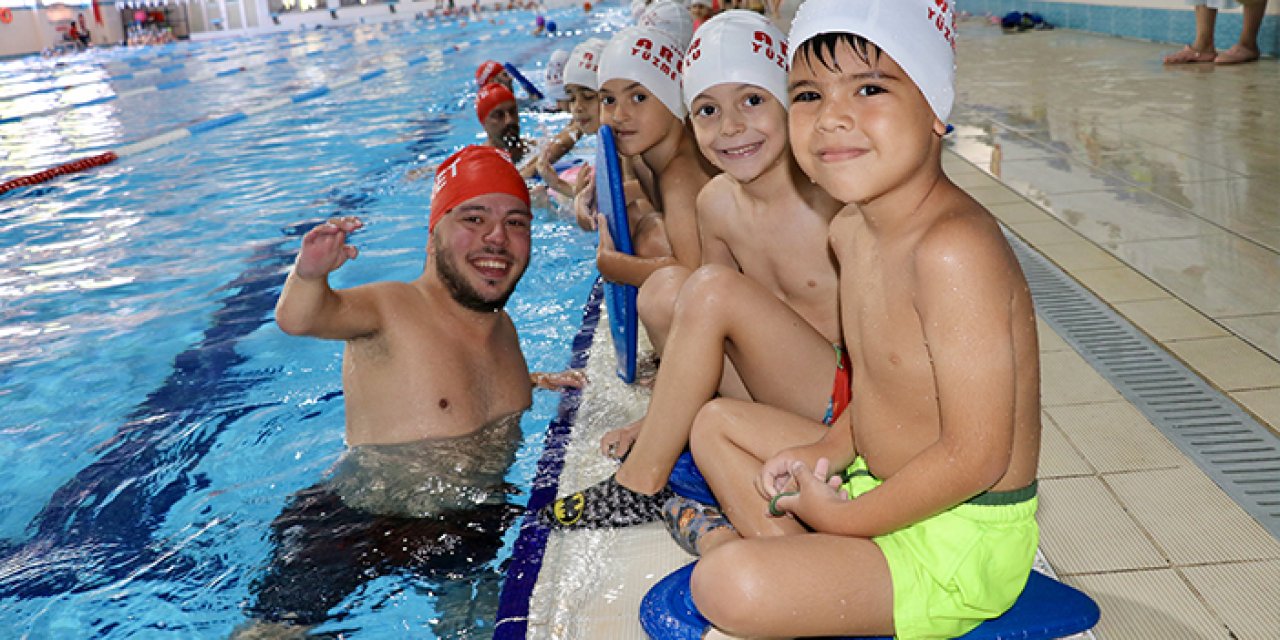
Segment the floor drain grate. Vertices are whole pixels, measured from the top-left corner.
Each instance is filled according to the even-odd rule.
[[[1029,281],[1039,315],[1070,345],[1181,450],[1194,460],[1219,486],[1275,537],[1280,539],[1280,438],[1171,355],[1051,262],[1016,237],[1005,232]]]

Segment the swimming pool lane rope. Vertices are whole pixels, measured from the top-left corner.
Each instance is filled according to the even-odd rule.
[[[267,101],[254,106],[224,115],[211,117],[187,126],[149,137],[122,147],[115,151],[109,151],[73,161],[29,175],[16,178],[0,184],[0,195],[22,187],[40,184],[61,176],[79,172],[111,163],[118,159],[142,153],[160,146],[228,125],[283,106],[305,102],[343,88],[384,76],[387,72],[415,66],[439,56],[459,52],[494,38],[509,35],[518,30],[512,26],[497,31],[483,34],[471,41],[464,41],[403,61],[397,60],[371,70],[330,83],[302,91],[289,96]]]

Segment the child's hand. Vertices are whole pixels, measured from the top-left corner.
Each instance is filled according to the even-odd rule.
[[[561,391],[567,389],[580,389],[585,386],[588,380],[586,375],[583,371],[576,369],[570,369],[565,371],[557,373],[534,372],[530,374],[531,383],[537,388],[555,391]]]
[[[789,479],[794,483],[795,491],[783,491],[774,495],[770,501],[769,509],[770,515],[781,516],[789,513],[805,521],[804,514],[813,514],[842,502],[849,501],[848,495],[840,489],[843,481],[839,474],[833,475],[829,473],[830,464],[828,458],[820,458],[811,472],[802,460],[792,460],[789,469]]]
[[[343,265],[346,260],[357,258],[358,249],[345,243],[346,237],[363,226],[362,222],[353,216],[334,218],[308,231],[304,236],[301,249],[296,261],[294,272],[300,278],[310,280],[322,278]]]
[[[586,181],[585,186],[580,183],[580,188],[574,198],[574,212],[578,223],[581,228],[588,231],[594,231],[597,227],[595,203],[594,175],[590,175]]]
[[[615,246],[607,223],[603,219],[598,219],[596,225],[599,235],[599,242],[598,253],[608,251],[616,251]]]

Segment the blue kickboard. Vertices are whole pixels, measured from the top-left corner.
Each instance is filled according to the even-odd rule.
[[[632,254],[633,250],[623,188],[623,178],[611,127],[605,125],[599,129],[595,164],[596,198],[598,209],[605,219],[616,250],[626,254]],[[635,286],[606,282],[605,287],[606,302],[617,359],[617,374],[628,385],[636,380],[638,315],[636,307],[637,290]]]
[[[1100,609],[1088,595],[1041,573],[1032,570],[1025,588],[1010,610],[1001,616],[985,622],[963,636],[960,640],[1049,640],[1082,632],[1092,628],[1100,618]],[[710,623],[701,614],[692,600],[689,583],[695,562],[691,563],[663,578],[645,595],[640,606],[640,620],[642,628],[654,640],[696,640],[702,638]],[[862,638],[859,640],[891,640],[887,638]]]
[[[709,505],[718,506],[718,502],[707,484],[705,479],[698,468],[689,451],[685,450],[678,459],[668,479],[668,486],[678,495]]]
[[[505,62],[504,67],[507,71],[524,89],[529,96],[536,100],[543,100],[545,96],[535,85],[522,74],[516,66],[509,62]]]

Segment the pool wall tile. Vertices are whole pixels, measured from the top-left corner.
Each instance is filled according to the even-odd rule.
[[[1195,34],[1195,19],[1192,7],[1173,9],[1106,5],[1071,2],[1000,0],[967,0],[958,6],[964,11],[979,16],[988,15],[1001,16],[1013,11],[1036,13],[1058,28],[1065,28],[1180,45],[1191,41]],[[1239,8],[1218,13],[1214,37],[1220,49],[1226,49],[1238,39],[1243,19]],[[1263,54],[1269,56],[1280,56],[1280,16],[1270,12],[1264,17],[1259,37],[1259,46]]]

